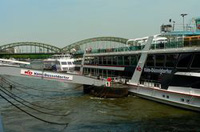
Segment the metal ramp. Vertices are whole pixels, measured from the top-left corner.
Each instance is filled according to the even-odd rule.
[[[87,85],[101,86],[105,84],[105,81],[89,77],[76,74],[72,74],[62,73],[47,71],[38,70],[28,69],[23,69],[16,67],[8,67],[0,66],[0,75],[8,75],[17,76],[33,78],[40,79],[52,80],[64,82],[69,83],[73,83]]]

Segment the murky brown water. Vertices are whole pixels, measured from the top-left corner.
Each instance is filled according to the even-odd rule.
[[[52,81],[24,78],[10,76],[6,76],[6,78],[23,85],[18,87],[12,89],[12,93],[24,99],[33,103],[53,110],[45,110],[42,108],[33,107],[40,110],[57,114],[69,114],[66,116],[55,116],[43,114],[30,109],[22,105],[17,105],[21,108],[36,116],[49,121],[69,123],[68,126],[56,125],[43,122],[36,119],[24,113],[12,106],[1,98],[0,99],[0,110],[3,120],[5,132],[135,132],[139,131],[140,132],[175,131],[200,131],[200,114],[198,113],[181,109],[143,99],[133,96],[129,96],[125,98],[111,99],[102,99],[83,94],[82,87],[74,84],[66,84]],[[24,89],[24,86],[28,86],[45,90],[41,91],[30,89]],[[4,93],[0,92],[3,95],[16,104],[19,104],[7,97]],[[25,91],[25,92],[18,91],[19,89]]]

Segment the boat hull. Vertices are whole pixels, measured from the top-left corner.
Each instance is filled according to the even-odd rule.
[[[136,96],[147,99],[162,103],[177,107],[191,110],[200,112],[200,97],[196,95],[187,94],[183,93],[179,93],[171,91],[155,88],[142,87],[138,86],[132,86],[129,90],[129,92],[134,93]]]

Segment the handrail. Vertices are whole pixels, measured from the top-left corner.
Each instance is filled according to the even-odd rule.
[[[165,43],[152,43],[151,46],[150,50],[163,49],[179,48],[188,47],[200,47],[200,37],[195,37],[199,39],[189,39],[191,40],[186,39],[177,41],[172,41]],[[128,47],[127,46],[125,47],[114,48],[100,49],[92,49],[86,52],[86,54],[90,54],[103,53],[120,52],[133,51],[139,51],[143,50],[144,46],[145,45],[132,45]]]

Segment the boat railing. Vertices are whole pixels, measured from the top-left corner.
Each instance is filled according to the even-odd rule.
[[[200,47],[200,37],[196,39],[192,39],[188,40],[190,39],[186,39],[183,41],[184,40],[180,41],[173,41],[165,43],[153,44],[151,46],[152,51],[154,49],[164,49],[177,48],[192,47]]]
[[[200,47],[200,36],[196,37],[190,38],[187,38],[187,37],[181,40],[177,41],[174,41],[176,40],[166,42],[154,43],[151,44],[151,48],[150,48],[151,50],[166,49],[178,48],[191,47]],[[114,48],[98,49],[93,49],[86,51],[87,54],[106,53],[117,52],[124,52],[135,51],[139,51],[143,50],[144,46],[145,45],[129,45],[129,46]],[[78,51],[77,54],[83,54],[84,52],[85,51]]]

